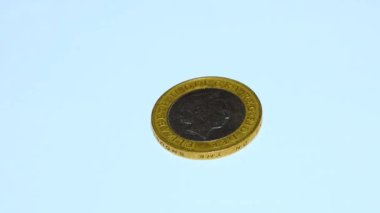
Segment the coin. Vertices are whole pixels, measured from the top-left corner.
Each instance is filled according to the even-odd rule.
[[[237,81],[222,77],[201,77],[182,82],[171,88],[160,97],[153,108],[151,121],[154,133],[157,139],[162,146],[174,154],[184,157],[194,159],[212,159],[222,157],[235,152],[247,145],[257,134],[261,126],[262,118],[262,109],[260,101],[254,92],[247,86]]]

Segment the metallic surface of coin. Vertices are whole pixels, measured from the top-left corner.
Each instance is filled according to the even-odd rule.
[[[170,127],[179,135],[187,139],[198,141],[208,141],[224,137],[236,130],[241,124],[245,115],[245,110],[242,101],[235,95],[227,91],[220,89],[200,89],[186,94],[178,99],[169,110],[169,115],[168,115]]]
[[[195,159],[211,159],[221,157],[239,150],[250,142],[256,135],[260,129],[262,117],[262,110],[260,102],[255,93],[245,85],[241,83],[231,79],[220,77],[202,77],[183,82],[173,87],[161,96],[155,105],[152,114],[152,124],[154,133],[160,144],[173,153],[183,157]]]

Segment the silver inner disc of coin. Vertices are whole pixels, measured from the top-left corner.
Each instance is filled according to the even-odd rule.
[[[239,97],[228,91],[221,89],[209,88],[211,89],[202,89],[193,91],[186,94],[179,98],[171,107],[168,115],[170,127],[174,130],[174,132],[186,139],[197,141],[208,141],[222,138],[230,134],[239,128],[243,121],[245,116],[245,108],[243,103]]]

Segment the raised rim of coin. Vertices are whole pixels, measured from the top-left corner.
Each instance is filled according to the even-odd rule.
[[[157,101],[152,111],[151,121],[155,137],[164,148],[176,155],[192,159],[212,159],[222,157],[238,151],[252,141],[257,134],[261,126],[262,118],[262,109],[261,104],[256,94],[247,86],[235,80],[223,77],[199,77],[182,82],[174,86],[164,93]],[[224,137],[217,139],[204,142],[193,141],[182,137],[174,132],[169,123],[168,116],[171,106],[182,96],[190,92],[201,89],[208,89],[212,88],[225,90],[239,97],[245,106],[245,116],[241,125],[232,133]]]

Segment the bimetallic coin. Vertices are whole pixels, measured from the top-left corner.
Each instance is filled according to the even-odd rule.
[[[262,118],[262,109],[259,99],[253,91],[243,84],[231,79],[220,77],[202,77],[183,82],[173,87],[161,96],[155,105],[152,112],[152,124],[155,135],[161,145],[171,152],[180,156],[195,159],[211,159],[221,157],[230,154],[239,150],[250,142],[256,135],[260,129]]]

